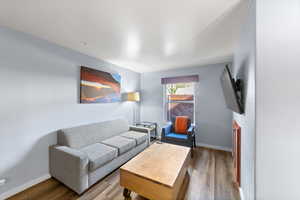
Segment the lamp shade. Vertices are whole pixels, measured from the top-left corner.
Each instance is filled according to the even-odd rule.
[[[126,94],[126,101],[130,101],[139,102],[140,100],[140,93],[138,92],[130,92]]]

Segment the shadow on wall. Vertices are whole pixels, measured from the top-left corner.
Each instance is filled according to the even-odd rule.
[[[7,192],[30,182],[36,179],[40,178],[49,174],[49,146],[57,143],[57,131],[46,134],[38,139],[32,146],[30,150],[27,152],[25,154],[20,160],[16,161],[14,165],[3,171],[0,175],[0,177],[6,179],[6,184],[0,188],[0,198],[1,200],[1,195]],[[17,145],[15,148],[18,149]]]

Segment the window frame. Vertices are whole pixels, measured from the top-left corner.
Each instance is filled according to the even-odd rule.
[[[164,84],[163,87],[163,119],[165,123],[169,123],[172,122],[168,120],[169,111],[168,110],[168,104],[171,102],[168,99],[167,90],[167,86],[170,84]],[[175,103],[193,103],[193,119],[192,123],[195,123],[196,119],[196,88],[198,84],[197,82],[187,82],[185,83],[189,83],[193,84],[193,101],[189,101],[185,100],[181,101],[172,101]]]

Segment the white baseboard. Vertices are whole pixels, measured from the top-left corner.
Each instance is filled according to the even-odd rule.
[[[243,191],[241,187],[239,187],[240,200],[244,200],[244,196]]]
[[[220,150],[230,152],[232,152],[232,149],[228,147],[220,146],[213,145],[201,143],[197,143],[196,146],[199,147],[204,147],[212,149]]]
[[[45,175],[30,181],[22,185],[16,187],[8,191],[1,194],[0,195],[0,200],[9,198],[10,197],[31,187],[48,179],[52,177],[51,176],[50,174],[45,174]]]

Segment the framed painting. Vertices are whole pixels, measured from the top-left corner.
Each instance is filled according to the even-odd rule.
[[[110,73],[98,70],[97,70],[82,66],[80,72],[80,103],[110,103],[117,102],[121,101],[121,92],[120,94],[121,86],[121,77],[119,74],[115,73]]]

